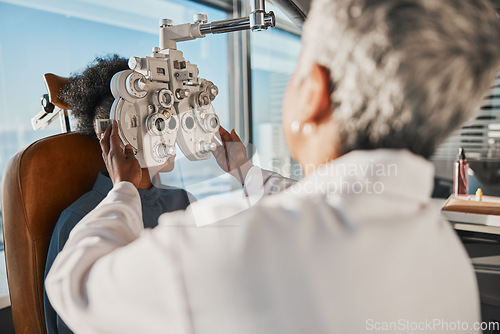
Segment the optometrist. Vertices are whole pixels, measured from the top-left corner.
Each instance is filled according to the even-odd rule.
[[[114,186],[105,199],[74,228],[63,250],[58,255],[46,279],[47,294],[56,311],[75,333],[244,333],[359,333],[372,330],[375,324],[420,324],[439,319],[442,323],[479,321],[479,300],[474,271],[464,249],[453,230],[429,200],[433,185],[433,168],[428,159],[442,141],[472,115],[500,67],[500,25],[494,11],[486,0],[413,1],[314,0],[303,30],[301,56],[283,101],[283,128],[291,154],[302,167],[306,178],[273,196],[251,195],[251,200],[228,196],[190,207],[184,212],[163,213],[156,228],[144,230],[138,191],[141,170],[129,146],[121,150],[115,125],[107,130],[101,142],[104,158]],[[251,165],[242,176],[252,178]],[[207,224],[198,224],[197,219],[205,219]],[[397,327],[395,331],[411,330]]]

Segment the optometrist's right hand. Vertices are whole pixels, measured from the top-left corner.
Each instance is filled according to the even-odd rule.
[[[135,156],[131,145],[127,145],[124,149],[121,148],[118,133],[118,126],[116,121],[112,121],[114,122],[106,129],[100,142],[102,152],[102,156],[111,179],[114,185],[120,182],[125,181],[131,182],[137,189],[139,185],[142,177],[142,171],[139,163]]]
[[[243,184],[248,171],[254,166],[247,157],[246,147],[233,129],[230,133],[221,126],[220,125],[219,132],[216,134],[221,143],[213,139],[217,146],[216,150],[212,152],[217,162],[222,169],[237,179],[241,183]]]

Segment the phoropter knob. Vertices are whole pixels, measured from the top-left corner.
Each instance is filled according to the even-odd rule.
[[[209,95],[205,92],[200,92],[197,97],[197,103],[200,107],[204,106],[209,105],[211,100],[210,99]]]
[[[185,98],[189,97],[190,93],[191,92],[187,89],[177,89],[175,93],[175,95],[177,99],[181,100]]]
[[[125,85],[128,93],[135,98],[143,98],[147,95],[146,84],[145,79],[143,75],[137,72],[132,72],[126,79]]]
[[[209,143],[205,141],[201,141],[198,146],[198,151],[201,153],[208,153],[216,150],[217,147],[215,143]]]
[[[160,23],[160,27],[164,27],[173,26],[173,20],[171,19],[161,19],[159,25]]]
[[[201,13],[197,14],[196,13],[193,17],[194,23],[204,23],[208,22],[208,19],[207,14]]]
[[[142,65],[142,59],[139,57],[131,57],[128,62],[128,65],[131,70],[135,70],[136,71],[141,70],[143,66]]]
[[[206,92],[210,99],[210,101],[213,101],[218,94],[218,87],[210,81],[206,81],[201,84],[201,88]]]
[[[161,143],[156,145],[155,150],[156,155],[160,158],[167,158],[175,154],[176,152],[175,146],[167,145]]]

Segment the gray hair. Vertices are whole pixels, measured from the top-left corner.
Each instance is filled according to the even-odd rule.
[[[474,114],[486,90],[493,82],[500,60],[500,27],[498,17],[486,0],[314,0],[308,19],[304,26],[300,74],[309,73],[312,64],[316,63],[328,69],[330,73],[332,92],[331,98],[333,111],[332,118],[339,125],[343,153],[358,149],[393,148],[404,148],[427,158],[433,153],[439,143],[461,124]]]

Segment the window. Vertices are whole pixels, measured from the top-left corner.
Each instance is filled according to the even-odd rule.
[[[0,2],[0,173],[3,173],[8,160],[19,150],[38,139],[61,132],[59,122],[55,121],[46,129],[34,131],[31,126],[31,118],[41,110],[40,98],[46,91],[42,74],[49,73],[66,76],[84,69],[87,64],[97,56],[115,53],[125,57],[150,55],[152,47],[158,46],[158,22],[160,18],[171,18],[176,23],[191,22],[194,13],[207,13],[209,21],[221,20],[233,15],[248,15],[247,2],[231,13],[232,1],[215,1],[217,8],[186,0],[145,0],[140,3],[120,0],[107,1],[85,0],[62,1],[54,0],[11,0]],[[218,34],[194,41],[180,42],[178,46],[187,60],[198,65],[201,77],[211,80],[219,87],[219,94],[214,102],[214,106],[223,126],[229,129],[236,128],[244,140],[248,139],[248,133],[241,130],[241,123],[251,130],[262,167],[297,177],[297,168],[291,159],[286,147],[281,130],[281,102],[287,82],[294,68],[300,45],[299,32],[277,8],[267,1],[266,7],[277,14],[277,28],[262,32],[246,32],[251,50],[248,55],[242,39],[235,42],[244,33]],[[231,177],[220,170],[214,159],[191,163],[178,151],[174,172],[161,175],[162,183],[185,188],[199,198],[231,189]],[[237,75],[231,72],[246,63],[240,59],[249,57],[251,64],[251,83],[245,71]],[[231,99],[241,101],[252,106],[253,117],[241,116],[242,112]],[[239,90],[237,80],[249,83],[252,99],[247,103],[245,89]],[[253,119],[252,124],[248,125],[248,117]]]
[[[83,70],[87,64],[97,56],[113,53],[126,57],[150,55],[152,47],[158,46],[158,23],[161,15],[173,19],[175,23],[192,22],[194,13],[206,13],[211,21],[227,19],[227,13],[192,1],[178,0],[167,1],[157,0],[146,0],[139,3],[119,0],[111,1],[87,1],[81,0],[67,1],[45,0],[41,2],[35,0],[21,1],[12,0],[7,2],[0,1],[0,171],[2,175],[9,159],[19,150],[38,139],[61,132],[59,122],[55,121],[46,129],[34,131],[31,126],[31,118],[41,110],[40,97],[47,92],[43,79],[43,73],[52,73],[63,76]],[[218,34],[194,41],[181,42],[178,46],[187,60],[198,65],[201,77],[211,80],[219,87],[219,94],[214,102],[214,107],[220,118],[223,126],[229,127],[229,102],[227,53],[227,34]],[[193,164],[179,154],[174,171],[167,176],[165,182],[174,186],[184,186],[196,196],[202,197],[215,192],[229,190],[229,177],[214,178],[222,174],[214,159]]]
[[[441,144],[431,159],[435,167],[436,184],[433,196],[446,198],[452,193],[454,165],[460,146],[464,149],[466,157],[470,164],[469,175],[469,194],[475,194],[480,187],[485,195],[494,196],[500,196],[500,125],[498,121],[500,117],[500,73],[477,109],[474,116],[451,135]]]
[[[290,176],[297,179],[301,176],[299,167],[292,159],[288,150],[283,134],[281,122],[283,96],[288,82],[295,68],[300,49],[300,37],[293,33],[277,29],[271,29],[263,33],[251,34],[251,65],[252,87],[252,126],[253,142],[256,148],[258,165],[266,169],[272,170],[286,176]],[[273,8],[279,19],[283,18],[282,14],[277,9]]]

